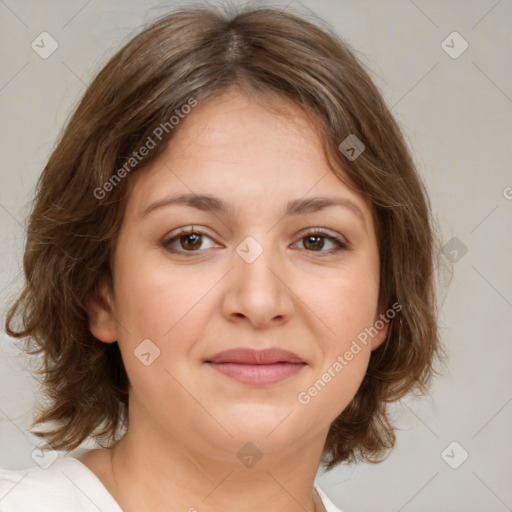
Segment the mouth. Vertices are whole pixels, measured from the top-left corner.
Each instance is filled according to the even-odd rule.
[[[282,349],[274,348],[262,350],[256,350],[245,348],[239,348],[222,352],[206,360],[205,363],[218,372],[241,383],[254,386],[264,386],[271,385],[289,378],[300,372],[308,364],[294,353]]]

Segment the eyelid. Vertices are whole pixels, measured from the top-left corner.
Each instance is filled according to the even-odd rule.
[[[336,247],[329,250],[314,251],[303,248],[302,250],[308,253],[314,253],[321,256],[324,256],[337,253],[351,248],[350,242],[344,237],[337,233],[325,228],[313,227],[302,229],[296,236],[297,240],[291,245],[295,245],[308,236],[320,236],[334,243]],[[179,254],[187,256],[192,256],[204,253],[205,249],[200,249],[193,251],[189,251],[181,249],[174,249],[170,248],[171,244],[179,240],[182,235],[195,234],[212,240],[219,248],[219,243],[203,229],[194,225],[189,225],[177,229],[166,236],[161,245],[167,250],[175,254]]]
[[[182,235],[195,234],[208,238],[214,242],[217,246],[221,245],[211,236],[203,229],[194,225],[189,225],[177,229],[165,236],[161,244],[165,249],[172,253],[177,254],[189,256],[194,256],[196,252],[197,254],[201,254],[205,250],[188,251],[181,249],[176,250],[171,248],[171,244],[179,239]]]
[[[307,236],[318,235],[333,241],[334,243],[339,244],[340,249],[344,249],[347,250],[351,248],[351,244],[346,237],[340,235],[340,234],[325,228],[308,228],[301,231],[297,234],[299,241]],[[330,251],[315,251],[318,252],[324,252],[328,253]],[[310,252],[316,252],[314,251],[307,251]]]

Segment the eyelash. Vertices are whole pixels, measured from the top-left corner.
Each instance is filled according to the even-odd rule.
[[[319,236],[335,244],[336,247],[332,249],[323,251],[312,251],[305,249],[305,251],[313,253],[320,253],[318,255],[335,254],[341,251],[345,251],[349,249],[349,245],[342,240],[336,237],[331,235],[322,229],[318,228],[315,228],[306,232],[300,237],[299,241],[312,236]],[[181,236],[194,234],[212,239],[209,235],[193,226],[190,226],[185,228],[181,228],[175,235],[170,238],[163,241],[161,246],[170,252],[183,255],[187,257],[193,257],[197,253],[201,252],[201,250],[190,251],[184,250],[177,250],[170,247],[172,243],[179,240]]]

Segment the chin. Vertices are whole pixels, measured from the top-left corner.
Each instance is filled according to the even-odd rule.
[[[300,409],[294,404],[281,405],[273,404],[251,404],[245,403],[223,408],[223,415],[219,420],[231,435],[230,445],[233,441],[237,449],[249,442],[254,443],[261,451],[277,451],[292,445],[304,437],[307,432],[308,421],[299,415]]]

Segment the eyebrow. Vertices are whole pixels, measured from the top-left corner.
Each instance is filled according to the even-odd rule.
[[[145,217],[158,208],[174,205],[182,205],[194,208],[203,211],[210,211],[214,213],[225,214],[229,214],[233,213],[233,206],[220,199],[209,195],[201,195],[193,193],[188,193],[164,198],[151,203],[143,212],[141,216]],[[302,215],[308,213],[316,212],[328,207],[339,206],[344,207],[350,210],[359,217],[366,230],[366,221],[363,213],[359,206],[352,201],[346,198],[332,197],[312,197],[314,198],[292,200],[286,204],[284,216]]]

